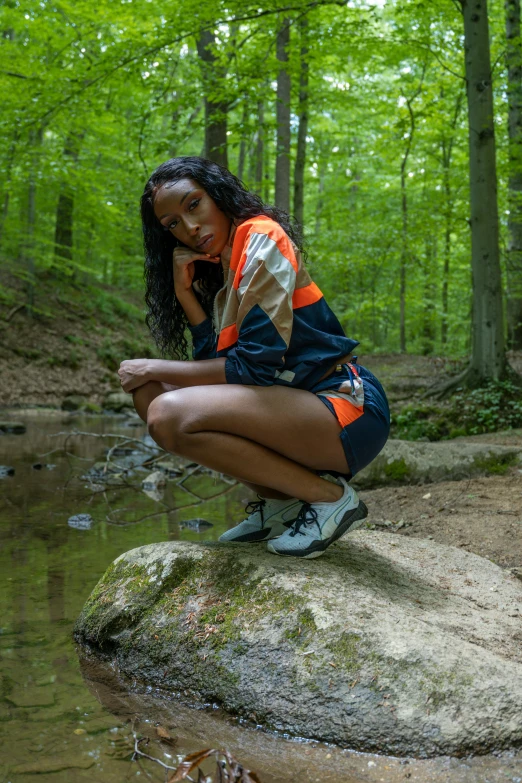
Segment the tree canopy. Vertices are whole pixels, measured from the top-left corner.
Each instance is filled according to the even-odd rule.
[[[250,3],[167,0],[159,6],[149,0],[62,0],[6,0],[2,8],[0,82],[3,98],[0,153],[0,258],[31,283],[40,268],[69,276],[87,274],[118,287],[141,288],[143,261],[137,202],[148,174],[162,161],[174,155],[205,154],[225,164],[267,201],[287,205],[303,221],[312,273],[349,334],[362,342],[365,351],[404,351],[461,355],[471,352],[473,308],[469,132],[464,27],[467,0],[341,0],[254,5]],[[519,0],[485,6],[481,7],[490,25],[490,86],[495,110],[490,123],[496,139],[500,264],[503,277],[500,322],[513,347],[522,347],[522,329],[518,329],[522,247],[517,242],[520,179],[517,128],[507,116],[521,93],[515,89],[521,78]],[[510,330],[504,313],[515,320]]]

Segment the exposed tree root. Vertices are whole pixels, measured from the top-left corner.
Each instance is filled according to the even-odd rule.
[[[472,389],[484,385],[494,379],[482,377],[471,364],[458,374],[442,382],[437,382],[429,387],[420,398],[424,399],[429,397],[439,400],[447,399],[458,388],[462,387]],[[505,367],[500,380],[504,381],[508,380],[522,388],[522,376],[513,369],[510,364],[506,361]]]

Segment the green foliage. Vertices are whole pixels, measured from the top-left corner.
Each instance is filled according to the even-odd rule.
[[[511,380],[489,383],[471,390],[460,389],[449,402],[438,405],[412,405],[404,408],[392,418],[392,436],[407,440],[426,440],[435,441],[467,435],[474,435],[522,427],[522,399],[520,389]]]
[[[522,427],[522,400],[521,389],[510,380],[490,383],[470,391],[462,390],[455,395],[452,405],[453,416],[455,423],[464,428],[466,432],[473,435],[488,432]]]
[[[172,155],[201,153],[204,142],[204,95],[227,104],[229,168],[270,202],[274,197],[276,98],[273,84],[278,68],[273,47],[280,9],[245,5],[240,8],[206,0],[195,8],[184,0],[167,0],[160,13],[152,13],[149,0],[93,4],[85,0],[58,6],[29,0],[23,5],[9,2],[3,9],[2,115],[0,119],[0,260],[16,264],[27,288],[34,286],[34,268],[73,282],[81,296],[81,306],[96,326],[128,326],[144,313],[124,303],[117,290],[143,290],[143,261],[138,204],[144,181],[155,166]],[[305,230],[312,273],[348,332],[362,342],[365,352],[399,348],[399,264],[406,258],[406,329],[408,350],[425,354],[442,351],[459,356],[469,351],[470,292],[467,164],[467,125],[463,78],[462,18],[454,4],[441,0],[428,3],[393,1],[292,7],[288,66],[292,82],[291,107],[294,118],[306,107],[308,114],[305,180]],[[501,214],[505,215],[509,170],[506,131],[503,7],[490,3],[499,151]],[[197,50],[197,30],[207,27],[215,31],[216,72],[204,80]],[[306,13],[312,45],[307,55],[310,77],[308,102],[304,108],[299,89],[302,55],[298,21]],[[84,282],[93,276],[115,292],[101,294]],[[52,302],[40,301],[35,286],[35,312],[52,312]],[[295,159],[298,124],[293,120],[291,164]],[[99,348],[113,369],[110,346]],[[16,305],[0,289],[0,305]],[[448,339],[442,344],[442,322],[448,325]],[[449,288],[447,313],[443,300],[444,284]],[[257,162],[262,170],[262,182],[257,183]]]
[[[392,421],[393,431],[393,436],[401,439],[410,440],[424,440],[435,441],[439,440],[449,433],[448,423],[441,409],[432,405],[418,405],[416,406],[408,406],[402,409],[398,414],[394,416]]]

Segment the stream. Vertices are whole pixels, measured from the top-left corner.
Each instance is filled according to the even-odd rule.
[[[139,747],[169,766],[176,766],[185,754],[206,747],[226,748],[245,766],[256,771],[262,783],[312,782],[349,783],[388,781],[472,783],[522,783],[522,756],[510,751],[476,758],[419,760],[388,758],[338,749],[328,745],[269,734],[222,712],[218,705],[186,704],[182,694],[165,694],[123,679],[110,665],[97,661],[77,648],[72,637],[74,623],[88,595],[111,562],[122,553],[138,546],[168,540],[216,540],[232,521],[241,521],[248,492],[242,485],[171,457],[166,485],[143,490],[142,482],[162,459],[140,421],[126,416],[92,416],[37,410],[3,411],[0,418],[25,423],[24,434],[0,434],[0,465],[15,469],[11,476],[0,472],[0,576],[1,580],[0,661],[2,680],[0,699],[0,782],[19,783],[37,780],[52,783],[119,783],[137,780],[165,781],[165,770],[150,760],[130,761],[137,736],[150,740]],[[108,471],[103,470],[107,449],[118,444],[112,432],[128,441],[112,452]]]

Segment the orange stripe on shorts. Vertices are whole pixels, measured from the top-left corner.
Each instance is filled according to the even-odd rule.
[[[362,407],[357,407],[347,400],[336,397],[330,397],[327,395],[323,395],[330,401],[334,409],[336,417],[341,427],[344,427],[350,424],[361,416],[364,411]]]

